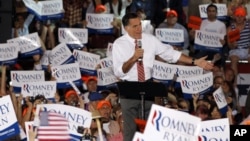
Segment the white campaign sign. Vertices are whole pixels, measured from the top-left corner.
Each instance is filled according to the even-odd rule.
[[[110,23],[113,22],[114,15],[112,14],[93,14],[87,13],[86,18],[87,22],[87,26],[88,28],[97,29],[108,29],[113,28],[113,25]]]
[[[97,70],[98,78],[97,85],[100,86],[106,86],[117,82],[118,80],[116,76],[115,76],[113,71],[113,67],[108,67],[106,68],[102,68]]]
[[[15,43],[3,43],[5,44],[0,44],[0,64],[14,64],[16,61],[18,57],[18,55],[19,49],[17,44]]]
[[[217,141],[221,140],[225,141],[229,141],[230,139],[230,130],[229,119],[227,118],[224,118],[220,119],[212,120],[202,121],[201,124],[201,128],[199,136],[200,140],[198,141],[213,141],[211,140]]]
[[[218,17],[227,16],[227,11],[228,13],[227,8],[226,4],[216,4],[215,2],[215,4],[217,7],[217,15]],[[201,16],[199,17],[203,18],[207,18],[207,10],[206,12],[207,6],[210,4],[201,4],[203,5],[199,5],[199,11]]]
[[[56,81],[45,81],[37,83],[31,82],[24,82],[22,85],[21,92],[24,97],[31,96],[35,97],[37,95],[42,95],[46,98],[48,99],[50,98],[54,98],[55,96],[56,91],[57,89],[56,85]]]
[[[0,134],[1,140],[9,139],[11,137],[19,134],[20,133],[19,126],[16,115],[12,102],[10,95],[8,95],[0,98]]]
[[[61,43],[54,48],[52,50],[49,57],[50,62],[52,66],[62,65],[63,64],[67,64],[67,62],[72,62],[71,59],[72,61],[73,57],[72,53],[65,43]]]
[[[176,65],[165,63],[155,60],[153,66],[153,71],[152,76],[154,79],[161,80],[171,80],[173,79],[176,72],[177,66],[178,65]]]
[[[40,20],[46,20],[55,18],[59,18],[63,17],[63,11],[64,13],[63,5],[63,1],[61,0],[52,0],[40,1],[36,2],[33,0],[23,0],[23,1],[25,5],[31,13],[35,14]]]
[[[180,78],[179,80],[181,85],[182,91],[183,93],[190,94],[195,94],[200,93],[212,87],[213,83],[213,77],[212,72],[211,72],[201,75],[190,77],[185,78],[181,77]]]
[[[78,63],[70,63],[72,64],[68,64],[57,66],[52,66],[51,68],[52,72],[52,76],[56,79],[57,83],[57,88],[61,88],[70,87],[72,86],[70,85],[69,82],[73,82],[78,86],[82,84],[81,77],[81,75],[79,65]]]
[[[154,104],[153,104],[150,111],[149,118],[148,118],[144,132],[145,137],[151,141],[161,141],[165,140],[176,141],[180,140],[182,141],[186,140],[187,141],[195,141],[198,139],[198,135],[200,130],[200,127],[201,119],[197,117],[184,112],[173,109],[168,108]]]
[[[91,113],[88,111],[75,107],[66,105],[58,104],[40,104],[42,105],[37,105],[36,112],[37,115],[39,115],[39,109],[46,112],[52,112],[57,113],[62,115],[68,120],[69,124],[69,130],[70,134],[72,134],[76,136],[80,137],[83,135],[77,132],[77,128],[78,126],[82,126],[85,128],[89,128],[91,124],[92,120],[92,113]],[[34,121],[40,121],[35,119]],[[35,125],[39,123],[34,123]],[[35,117],[38,118],[38,117],[39,116]]]
[[[28,71],[11,71],[11,78],[12,86],[15,87],[19,87],[21,89],[23,82],[41,82],[45,81],[45,78],[44,71],[30,71],[26,70]]]
[[[69,44],[84,44],[88,42],[88,31],[87,29],[75,28],[59,28],[58,30],[58,34],[59,42]]]
[[[174,44],[180,44],[182,43],[183,45],[184,41],[184,31],[180,29],[176,29],[162,28],[157,28],[155,31],[156,37],[161,41],[165,43]]]
[[[73,51],[73,55],[76,60],[76,62],[80,63],[79,64],[79,66],[81,69],[88,70],[92,70],[92,71],[96,70],[96,68],[100,60],[100,55],[99,55],[92,53],[79,50],[74,49],[76,50]]]
[[[100,60],[99,64],[101,65],[101,68],[113,67],[113,65],[112,56],[110,56],[105,58],[104,58]]]
[[[15,38],[14,38],[6,41],[9,43],[16,43],[19,48],[20,51],[22,56],[33,56],[35,54],[40,54],[41,52],[41,46],[40,37],[39,37],[37,32],[36,32],[34,33],[33,33],[26,35]]]

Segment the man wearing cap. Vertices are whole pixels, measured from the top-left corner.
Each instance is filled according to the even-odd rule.
[[[77,91],[71,90],[67,90],[64,96],[64,104],[76,107],[80,107],[83,108],[84,101],[81,99],[79,99],[79,97],[77,93],[75,92]]]
[[[84,82],[86,85],[87,92],[83,93],[83,95],[82,95],[84,98],[84,102],[87,103],[89,102],[89,94],[92,92],[96,92],[97,90],[97,80],[96,76],[89,76],[85,78],[84,77]]]
[[[100,101],[99,101],[97,105],[97,109],[100,113],[100,115],[105,119],[102,119],[103,124],[103,128],[104,130],[107,134],[107,138],[110,140],[115,136],[119,134],[120,132],[120,127],[118,121],[111,119],[112,109],[111,103],[107,100],[102,100]],[[115,140],[118,141],[122,141],[120,137],[119,140]]]
[[[171,10],[167,12],[166,13],[166,20],[159,25],[158,28],[163,28],[178,29],[183,30],[184,34],[184,43],[183,47],[179,46],[173,46],[174,48],[175,49],[180,51],[186,55],[189,55],[189,49],[188,51],[189,43],[189,36],[186,28],[182,25],[178,23],[177,24],[177,19],[178,15],[176,11],[175,10]]]
[[[247,59],[249,63],[250,59],[250,49],[249,51],[250,43],[250,39],[249,41],[250,35],[250,22],[246,20],[246,16],[247,14],[245,8],[241,7],[240,7],[236,9],[234,13],[235,18],[235,22],[231,23],[231,24],[228,28],[228,33],[234,30],[237,30],[237,28],[240,32],[240,37],[237,41],[231,42],[230,43],[228,39],[228,45],[230,49],[229,54],[229,58],[231,61],[231,67],[234,71],[236,77],[238,74],[238,61],[241,59]]]

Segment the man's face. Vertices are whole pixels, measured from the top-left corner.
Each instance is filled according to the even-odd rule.
[[[78,102],[78,97],[74,94],[72,94],[65,99],[68,104],[72,106],[76,106],[76,105]]]
[[[175,25],[177,21],[177,17],[173,15],[171,15],[167,17],[167,24],[171,26]]]
[[[235,16],[235,19],[236,23],[240,24],[245,22],[245,16]]]
[[[97,82],[94,80],[90,80],[87,84],[87,88],[89,92],[95,92],[97,89]]]
[[[217,19],[217,12],[215,8],[213,7],[209,7],[211,8],[208,8],[207,12],[207,16],[209,20],[213,20]]]
[[[100,115],[106,119],[109,119],[111,114],[111,107],[109,107],[109,106],[105,104],[106,105],[104,105],[99,109]]]
[[[141,19],[139,18],[133,18],[135,19],[131,19],[130,18],[129,23],[125,28],[125,29],[130,36],[135,39],[141,39],[142,31]]]

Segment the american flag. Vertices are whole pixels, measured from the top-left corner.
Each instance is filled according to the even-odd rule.
[[[68,129],[68,120],[61,115],[57,113],[49,112],[40,112],[39,119],[40,117],[40,125],[38,128],[37,133],[37,137],[38,141],[70,141],[70,135]]]

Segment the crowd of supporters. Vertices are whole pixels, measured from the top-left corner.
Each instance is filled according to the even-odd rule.
[[[88,38],[88,42],[81,50],[100,55],[102,59],[106,57],[106,50],[109,43],[113,43],[115,39],[125,34],[122,28],[121,19],[126,12],[135,12],[139,14],[143,20],[151,20],[150,25],[143,26],[143,31],[153,35],[156,28],[165,28],[180,29],[184,31],[184,47],[172,46],[176,49],[187,55],[192,56],[197,58],[208,55],[208,59],[214,62],[213,76],[214,78],[213,90],[205,95],[193,94],[192,99],[184,99],[180,88],[178,89],[171,86],[167,88],[168,92],[165,97],[159,97],[155,99],[155,103],[169,108],[173,108],[199,117],[203,120],[217,119],[226,117],[230,119],[230,124],[240,124],[248,115],[240,104],[238,99],[240,94],[237,86],[238,64],[240,60],[246,60],[250,61],[250,26],[249,28],[250,3],[246,0],[233,0],[229,1],[211,0],[202,0],[197,3],[186,0],[86,0],[63,0],[64,13],[64,17],[61,19],[42,21],[38,20],[35,16],[28,12],[27,9],[22,1],[16,0],[14,4],[15,6],[15,14],[13,24],[13,30],[12,38],[14,38],[37,32],[39,35],[43,50],[51,50],[59,44],[58,37],[58,28],[62,27],[71,28],[86,28],[87,23],[86,18],[86,13],[99,13],[97,14],[109,13],[115,15],[114,21],[111,23],[114,27],[114,34],[89,34]],[[93,112],[98,111],[101,117],[103,140],[112,141],[123,141],[123,122],[121,109],[119,101],[119,88],[99,89],[97,83],[97,76],[82,76],[83,85],[77,88],[81,91],[80,96],[73,88],[61,89],[57,89],[55,96],[55,100],[50,100],[41,95],[33,97],[22,97],[22,94],[15,94],[12,90],[10,83],[10,72],[13,70],[39,70],[41,55],[36,55],[26,58],[18,58],[17,63],[11,66],[1,66],[1,91],[0,96],[11,95],[14,107],[18,121],[22,128],[25,129],[25,121],[33,121],[36,105],[50,103],[64,104],[81,108]],[[188,27],[188,17],[192,15],[199,16],[197,9],[199,4],[209,4],[216,3],[226,4],[228,9],[227,20],[221,21],[217,19],[217,7],[213,5],[207,9],[207,14],[208,18],[202,21],[200,30],[216,33],[224,34],[225,38],[221,40],[224,49],[220,52],[214,52],[202,51],[194,49],[194,38],[195,30]],[[221,114],[211,93],[221,86],[228,105],[228,110],[226,114]],[[240,39],[231,43],[226,36],[233,29],[240,29]],[[96,140],[100,140],[96,123],[94,119],[90,128],[90,133]],[[46,80],[53,80],[49,69],[45,70]],[[18,140],[18,136],[12,140]],[[226,63],[230,59],[230,64]],[[195,8],[189,6],[196,6]]]

